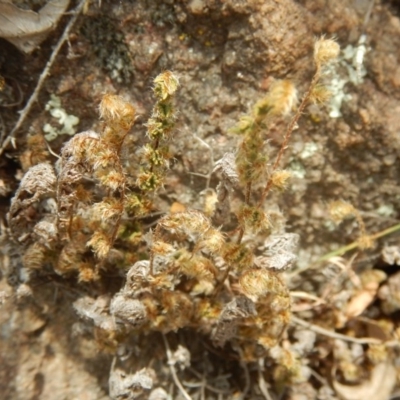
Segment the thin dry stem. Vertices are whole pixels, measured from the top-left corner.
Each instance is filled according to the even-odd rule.
[[[169,344],[165,335],[163,334],[162,333],[163,340],[166,348],[166,352],[168,360],[168,364],[171,372],[171,374],[176,385],[185,399],[188,400],[192,400],[191,396],[189,395],[179,380],[176,371],[173,360],[172,359],[172,355]]]
[[[63,45],[68,38],[70,32],[76,22],[84,7],[87,1],[88,0],[81,0],[77,7],[73,11],[73,15],[71,19],[64,30],[64,31],[53,51],[50,58],[47,63],[40,76],[37,84],[34,91],[30,97],[28,101],[23,110],[20,111],[20,116],[14,127],[5,139],[0,148],[0,157],[7,147],[11,142],[14,146],[15,135],[25,121],[33,105],[37,100],[39,94],[48,75],[50,70],[60,51]]]
[[[310,269],[318,268],[325,262],[330,260],[331,258],[344,255],[346,253],[359,247],[359,242],[358,240],[350,244],[340,247],[340,248],[326,254],[321,257],[316,261],[310,264],[304,268],[296,270],[291,273],[291,277],[298,275]],[[396,224],[386,229],[371,235],[370,234],[370,239],[374,241],[380,238],[400,230],[400,224]]]
[[[264,189],[260,200],[258,206],[261,207],[264,202],[267,195],[272,186],[273,181],[272,178],[272,174],[276,171],[279,166],[282,157],[284,153],[287,148],[293,131],[297,123],[309,101],[311,94],[320,78],[321,74],[320,68],[317,68],[313,78],[308,89],[301,102],[296,112],[288,126],[284,135],[284,139],[280,149],[277,155],[274,163],[270,172],[270,177],[268,180]]]
[[[258,373],[258,385],[261,392],[266,400],[272,400],[272,398],[270,394],[269,395],[268,387],[263,375],[264,365],[263,366],[264,359],[260,358],[261,359],[258,359],[257,367]]]
[[[239,346],[235,346],[235,349],[238,353],[240,357],[240,364],[244,372],[245,384],[245,386],[242,392],[242,398],[245,399],[247,395],[250,390],[250,384],[251,386],[250,379],[250,375],[249,370],[247,364],[244,360],[244,355],[242,350]]]
[[[245,203],[246,205],[250,205],[250,200],[252,187],[252,183],[251,181],[247,183],[246,188],[245,199]],[[243,238],[243,237],[245,230],[244,226],[242,226],[241,228],[240,226],[239,234],[237,240],[237,244],[240,244]],[[229,275],[229,271],[228,269],[228,273]]]
[[[299,291],[291,291],[289,295],[293,298],[297,298],[310,300],[314,302],[313,304],[304,305],[300,304],[301,305],[292,304],[291,308],[293,312],[299,312],[313,309],[319,306],[327,304],[325,303],[327,302],[323,299],[314,295],[305,292]]]
[[[191,173],[191,174],[199,176],[201,176],[207,179],[206,185],[206,189],[208,189],[209,188],[212,174],[215,163],[214,159],[214,155],[212,147],[206,142],[198,136],[195,134],[193,134],[193,137],[200,143],[208,149],[210,153],[210,170],[208,174],[203,174]]]
[[[344,258],[340,257],[333,257],[328,261],[334,265],[338,266],[342,271],[336,278],[333,282],[330,283],[330,286],[333,286],[336,282],[336,280],[340,278],[343,274],[347,274],[353,284],[357,288],[361,288],[362,285],[359,276],[354,272],[352,268],[353,268],[354,262],[358,255],[359,254],[355,252],[349,260],[345,260]],[[324,293],[323,297],[327,299],[328,295]]]
[[[331,331],[303,320],[292,315],[291,317],[291,321],[298,325],[311,330],[319,334],[336,339],[343,340],[349,342],[361,344],[380,344],[384,343],[380,340],[372,338],[356,338],[346,335]]]
[[[204,384],[204,387],[208,390],[214,393],[221,395],[227,395],[231,393],[232,392],[220,389],[219,389],[213,386],[206,382],[206,376],[205,378],[203,374],[201,374],[193,368],[189,367],[190,372],[192,372],[197,378],[201,379],[201,383],[200,384]],[[199,386],[199,384],[185,382],[183,383],[188,387],[195,387],[195,385]],[[219,376],[214,379],[216,380],[222,377]]]

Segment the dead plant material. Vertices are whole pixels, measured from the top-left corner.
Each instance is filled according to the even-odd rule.
[[[56,187],[56,176],[53,167],[47,163],[42,163],[33,167],[25,174],[15,195],[11,201],[10,211],[7,216],[9,226],[13,238],[23,245],[31,242],[34,229],[36,229],[36,235],[44,237],[46,234],[53,238],[57,235],[55,226],[49,221],[43,222],[39,225],[40,213],[40,207],[45,212],[46,204],[55,197]],[[47,205],[51,207],[51,203]]]
[[[66,285],[82,285],[86,292],[74,293],[73,307],[87,335],[114,355],[109,381],[110,397],[132,399],[165,397],[163,386],[173,383],[185,399],[190,399],[194,388],[198,388],[200,398],[206,398],[208,391],[218,395],[256,396],[273,397],[283,387],[300,385],[316,375],[315,368],[330,370],[330,354],[338,363],[338,368],[347,381],[356,382],[363,367],[375,366],[371,381],[379,373],[384,356],[391,356],[397,345],[394,326],[382,328],[387,334],[383,340],[372,335],[356,317],[362,313],[368,314],[377,295],[390,296],[381,289],[392,283],[383,273],[367,269],[358,275],[353,268],[356,260],[333,259],[325,270],[300,280],[286,272],[296,264],[299,235],[286,232],[276,213],[263,205],[267,195],[277,195],[289,185],[289,174],[281,165],[299,118],[320,87],[326,66],[337,55],[338,45],[330,39],[319,39],[314,48],[315,74],[297,110],[297,91],[289,81],[276,81],[265,96],[232,129],[240,138],[238,150],[227,152],[213,169],[220,182],[216,192],[209,188],[203,213],[189,202],[169,197],[167,174],[173,163],[175,125],[178,115],[175,105],[175,95],[179,88],[179,80],[172,71],[163,71],[153,81],[154,106],[145,126],[146,136],[124,151],[137,121],[135,107],[122,96],[105,94],[100,104],[101,129],[78,133],[63,146],[55,173],[50,164],[40,163],[28,169],[11,204],[8,221],[13,243],[7,242],[10,254],[7,262],[25,291],[36,279],[65,280]],[[187,374],[195,363],[215,363],[202,347],[220,355],[222,372],[231,359],[241,373],[235,390],[230,376],[230,385],[207,384],[207,374],[196,376],[197,382],[187,381]],[[278,115],[283,118],[293,112],[279,146],[274,150],[268,140],[268,129]],[[367,238],[364,224],[354,207],[336,203],[336,215],[355,215],[363,238]],[[295,310],[304,314],[292,316],[292,298],[300,298],[313,304],[295,304]],[[165,349],[156,347],[162,335]],[[358,241],[357,248],[365,248],[367,243]],[[256,362],[258,387],[254,383]],[[211,347],[209,339],[220,348]],[[318,380],[326,388],[323,377]],[[305,385],[312,392],[318,389]],[[338,349],[344,349],[340,359]],[[209,185],[211,173],[206,176]]]
[[[335,379],[333,379],[333,387],[342,400],[355,400],[371,398],[378,400],[387,400],[392,392],[396,384],[396,370],[389,360],[375,366],[370,373],[370,378],[359,385],[353,386],[341,384]]]
[[[31,53],[48,35],[55,27],[69,5],[70,0],[53,0],[48,2],[38,13],[28,10],[21,9],[11,3],[3,0],[0,4],[0,36],[13,44],[21,51],[27,53]]]
[[[363,313],[366,308],[376,299],[380,283],[386,279],[386,275],[384,272],[377,270],[373,270],[371,271],[367,271],[361,275],[362,287],[361,289],[356,291],[347,305],[345,312],[347,318],[352,318],[359,315]]]
[[[110,395],[113,399],[122,400],[122,399],[129,400],[138,399],[143,392],[147,393],[153,386],[153,381],[154,371],[145,368],[133,374],[126,372],[122,369],[115,367],[115,360],[114,360],[110,374],[109,384],[110,390]]]
[[[15,125],[9,134],[2,141],[0,149],[0,156],[10,143],[15,147],[15,133],[21,128],[27,117],[34,103],[36,102],[40,92],[52,66],[66,40],[68,39],[68,36],[78,18],[84,7],[87,1],[88,0],[81,0],[75,9],[74,14],[65,28],[63,33],[53,51],[40,76],[36,86],[24,108],[20,111],[20,115]],[[59,0],[62,1],[66,0]]]

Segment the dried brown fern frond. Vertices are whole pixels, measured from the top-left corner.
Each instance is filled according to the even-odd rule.
[[[56,190],[56,176],[53,167],[47,163],[41,163],[30,168],[22,179],[19,187],[14,197],[12,198],[9,212],[7,218],[11,234],[16,241],[21,244],[27,244],[33,240],[33,231],[35,226],[40,220],[42,216],[40,209],[43,205],[43,201],[48,201],[55,198]]]
[[[93,204],[92,216],[97,212],[101,211],[100,217],[106,217],[104,222],[112,217],[113,224],[106,222],[100,232],[94,232],[92,237],[88,242],[88,246],[92,246],[95,253],[100,260],[105,258],[115,239],[120,219],[124,210],[125,192],[126,181],[122,165],[117,152],[111,145],[94,132],[89,131],[77,135],[64,146],[61,153],[61,163],[58,184],[58,209],[59,227],[63,241],[71,236],[71,223],[73,215],[77,212],[77,208],[83,206],[80,202],[82,186],[85,180],[92,178],[101,187],[110,195],[102,202]]]

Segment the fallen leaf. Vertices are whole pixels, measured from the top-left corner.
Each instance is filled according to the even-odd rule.
[[[396,384],[396,369],[389,361],[376,365],[372,372],[371,371],[370,379],[357,386],[350,386],[341,384],[333,379],[333,386],[339,397],[343,400],[359,400],[363,399],[384,400],[388,400]]]
[[[348,319],[361,315],[370,304],[374,301],[377,290],[377,289],[359,291],[356,295],[352,297],[346,308],[345,314]]]
[[[353,318],[362,314],[371,303],[375,300],[379,286],[386,278],[386,274],[384,272],[376,270],[366,271],[361,277],[362,284],[362,288],[355,293],[347,305],[345,312],[345,314],[348,319]]]
[[[30,10],[23,10],[14,5],[8,0],[0,0],[0,36],[15,45],[21,51],[28,53],[32,52],[47,36],[50,31],[56,27],[57,23],[69,5],[70,0],[54,0],[50,1],[37,13]]]

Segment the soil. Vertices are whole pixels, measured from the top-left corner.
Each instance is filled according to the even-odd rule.
[[[41,133],[46,123],[60,129],[57,119],[50,114],[48,105],[52,95],[57,95],[66,114],[79,117],[74,133],[99,128],[98,105],[104,93],[120,94],[134,105],[140,115],[126,142],[126,158],[136,157],[137,149],[146,141],[144,125],[152,108],[152,81],[162,70],[173,70],[179,78],[180,86],[175,102],[179,115],[175,136],[170,145],[175,161],[157,201],[158,209],[166,213],[174,203],[201,210],[208,179],[191,173],[208,175],[213,168],[212,161],[237,148],[239,138],[229,132],[241,116],[248,112],[276,79],[289,79],[295,84],[301,97],[314,74],[313,47],[316,36],[335,37],[344,52],[328,79],[340,104],[310,105],[300,120],[284,156],[282,167],[294,172],[291,182],[285,193],[275,193],[267,199],[265,209],[280,213],[280,220],[286,231],[300,234],[299,258],[296,267],[285,277],[292,291],[320,294],[329,278],[327,272],[332,265],[318,264],[318,269],[309,269],[321,256],[357,240],[360,233],[356,219],[346,220],[338,227],[331,222],[327,209],[328,202],[342,199],[352,204],[362,217],[367,233],[372,235],[397,224],[400,217],[399,157],[400,148],[400,4],[395,1],[376,0],[366,20],[371,0],[249,0],[166,0],[108,1],[90,2],[87,12],[80,16],[56,61],[25,123],[16,136],[16,148],[8,147],[0,159],[0,209],[3,232],[10,201],[30,163],[26,159],[27,134]],[[108,379],[114,356],[87,332],[72,307],[72,301],[91,290],[59,277],[32,288],[34,295],[24,296],[10,277],[7,260],[15,255],[3,244],[2,286],[0,394],[1,399],[109,399]],[[173,349],[182,344],[191,350],[191,367],[179,373],[193,399],[266,399],[258,387],[257,363],[245,363],[245,358],[237,348],[214,348],[208,338],[183,330],[167,335]],[[5,88],[0,92],[1,136],[3,140],[14,126],[70,17],[66,14],[37,50],[26,56],[2,38],[0,42],[0,74],[5,80]],[[336,399],[328,366],[335,353],[329,349],[324,356],[320,342],[317,353],[309,356],[309,363],[318,374],[304,381],[281,387],[268,372],[269,361],[265,361],[266,377],[271,399]],[[161,387],[174,399],[183,398],[170,376],[162,337],[155,334],[134,340],[132,372],[148,366],[156,372],[155,387]],[[399,236],[395,233],[376,240],[372,249],[345,254],[356,274],[372,268],[386,271],[383,287],[400,267],[381,258],[382,247],[400,246]],[[287,120],[281,119],[271,127],[268,138],[272,161],[280,145]],[[321,314],[312,318],[312,323],[345,333],[350,329]],[[379,301],[377,296],[364,316],[377,321],[382,315]],[[61,134],[48,143],[57,154],[70,136]],[[395,332],[398,325],[399,306],[384,316]],[[209,187],[216,188],[219,179],[212,174]],[[112,283],[118,289],[124,280],[117,276]],[[353,60],[357,53],[365,56],[358,64]],[[399,376],[399,359],[397,354],[393,359]],[[366,38],[365,51],[359,41],[363,34]],[[369,380],[367,373],[357,383]],[[312,316],[299,314],[305,319]]]

